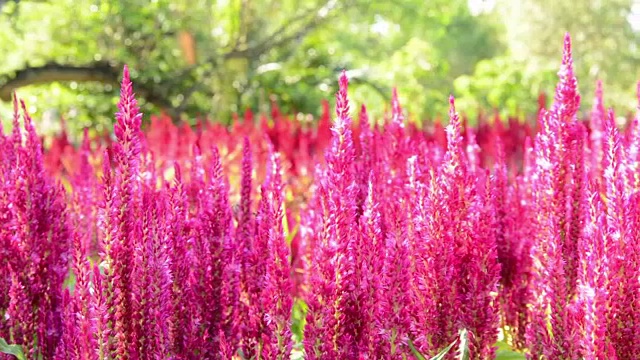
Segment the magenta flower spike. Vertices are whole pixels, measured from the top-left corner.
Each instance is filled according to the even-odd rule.
[[[72,267],[76,280],[74,292],[71,302],[68,306],[73,306],[73,311],[71,315],[75,333],[67,334],[66,331],[64,336],[73,336],[77,342],[77,355],[79,359],[85,360],[94,359],[96,344],[94,337],[95,322],[93,309],[91,305],[92,301],[91,294],[92,289],[91,279],[92,269],[87,257],[86,241],[77,232],[74,234]]]
[[[636,236],[638,224],[635,220],[636,216],[633,211],[637,209],[637,205],[632,201],[637,201],[637,196],[628,193],[626,183],[626,176],[627,155],[623,146],[621,136],[615,124],[615,117],[613,110],[609,110],[604,127],[606,138],[604,146],[603,170],[604,206],[606,210],[604,238],[607,244],[606,254],[611,256],[610,265],[610,270],[611,283],[607,285],[611,297],[608,330],[611,335],[612,344],[620,358],[631,358],[638,355],[637,335],[628,328],[638,328],[638,322],[634,309],[638,302],[636,295],[640,288],[638,277],[638,255],[637,246],[633,241]]]
[[[243,269],[249,266],[248,262],[252,251],[252,231],[253,227],[252,210],[252,177],[253,165],[251,145],[249,139],[245,136],[242,151],[242,168],[240,208],[238,218],[238,227],[239,237],[243,253],[242,263]],[[242,281],[248,281],[246,278]]]
[[[384,352],[381,335],[378,330],[382,325],[383,310],[381,306],[382,302],[383,278],[384,274],[383,269],[385,258],[386,245],[381,229],[381,215],[374,197],[373,182],[373,174],[370,172],[366,199],[362,215],[359,219],[359,226],[358,241],[356,245],[356,252],[358,256],[356,272],[361,280],[361,288],[358,292],[358,301],[362,309],[361,313],[363,326],[358,339],[358,346],[362,354],[366,354],[370,357],[375,356],[381,356]]]
[[[112,326],[112,348],[117,358],[124,359],[137,358],[137,349],[135,344],[138,340],[134,327],[133,291],[134,273],[134,250],[140,229],[135,215],[139,210],[138,190],[142,189],[139,176],[141,146],[139,137],[141,118],[134,95],[127,67],[124,67],[120,98],[114,131],[118,141],[113,144],[115,156],[115,175],[111,174],[108,155],[104,159],[104,198],[102,228],[104,236],[106,276],[109,319],[108,323]]]
[[[76,310],[72,304],[71,296],[68,289],[65,289],[63,296],[63,303],[64,309],[62,318],[63,328],[63,335],[60,339],[54,355],[53,359],[58,360],[77,358],[79,358],[76,328],[74,318],[75,312]]]
[[[531,284],[532,295],[531,322],[527,330],[527,342],[533,356],[537,357],[542,355],[556,357],[568,357],[566,346],[572,342],[566,341],[562,337],[569,333],[567,314],[562,310],[566,305],[566,295],[567,291],[563,263],[561,229],[561,221],[564,215],[564,209],[554,195],[561,193],[563,184],[553,181],[558,178],[559,159],[555,158],[554,148],[558,145],[556,134],[557,128],[552,115],[547,113],[544,117],[544,128],[536,139],[536,171],[534,187],[535,205],[535,211],[537,215],[535,240],[532,248],[533,268],[533,278]],[[547,323],[551,323],[551,330],[557,336],[551,337]],[[550,315],[546,309],[552,308]]]
[[[322,290],[312,293],[308,300],[309,308],[307,316],[308,326],[305,330],[305,348],[307,356],[311,358],[354,357],[357,353],[357,335],[360,331],[357,320],[358,314],[356,299],[355,258],[354,245],[356,218],[356,206],[355,202],[358,192],[354,167],[355,149],[352,137],[351,121],[347,96],[348,80],[344,71],[340,79],[340,89],[336,97],[336,119],[332,128],[333,135],[331,148],[325,155],[327,168],[319,171],[320,181],[317,193],[322,219],[322,227],[316,257],[311,269],[314,273],[311,279],[311,286]]]
[[[443,171],[454,177],[450,180],[454,183],[461,185],[461,182],[466,174],[463,164],[464,159],[462,143],[463,141],[461,133],[462,128],[459,116],[455,108],[455,100],[452,94],[449,99],[449,112],[450,124],[446,127],[447,141],[447,152],[444,161],[446,165]]]
[[[134,95],[128,67],[125,65],[123,71],[123,75],[120,92],[120,99],[118,103],[118,111],[116,114],[116,123],[114,127],[114,133],[118,142],[122,148],[121,155],[127,159],[130,173],[135,174],[139,164],[139,158],[142,148],[140,137],[140,129],[142,117]]]
[[[581,258],[578,277],[578,290],[576,304],[578,317],[577,326],[580,332],[580,353],[586,359],[618,359],[617,355],[607,335],[608,328],[612,321],[611,312],[613,295],[610,291],[612,286],[612,274],[611,262],[614,258],[615,251],[612,243],[606,235],[606,226],[604,206],[598,193],[589,188],[590,192],[586,205],[588,213],[585,223],[584,234],[579,244]]]
[[[396,204],[392,211],[396,215],[389,225],[386,242],[387,252],[383,267],[382,286],[385,290],[385,297],[380,299],[380,318],[382,325],[381,341],[387,346],[382,345],[383,354],[390,358],[400,358],[409,354],[408,343],[409,330],[411,326],[411,318],[409,312],[411,305],[410,289],[411,281],[409,269],[410,265],[410,256],[409,252],[407,215],[401,215],[410,213],[407,205]]]
[[[515,245],[512,241],[516,240],[511,233],[513,218],[510,216],[508,200],[508,180],[507,165],[505,161],[504,145],[500,139],[496,144],[496,160],[494,166],[494,170],[492,192],[492,199],[495,213],[496,241],[498,258],[501,265],[501,282],[504,288],[511,288],[514,284],[513,276],[515,276],[518,268],[518,259],[514,257],[516,253],[514,249]]]
[[[0,274],[5,292],[0,307],[0,311],[5,314],[0,327],[3,336],[22,346],[26,356],[53,358],[56,347],[63,334],[63,314],[65,310],[63,284],[68,271],[69,252],[71,235],[63,188],[46,175],[43,162],[43,150],[32,121],[24,103],[20,101],[24,122],[25,135],[23,139],[20,129],[14,128],[10,141],[3,135],[6,148],[10,151],[0,161],[0,177],[4,191],[1,197],[4,222],[0,234],[0,244],[4,247],[0,264]],[[18,100],[14,98],[14,126],[19,124]]]
[[[576,293],[578,246],[581,238],[585,214],[584,206],[585,202],[586,168],[584,145],[586,138],[584,128],[575,119],[580,100],[573,69],[569,35],[565,39],[565,47],[554,104],[551,111],[542,115],[541,129],[536,138],[536,169],[534,177],[533,189],[536,217],[536,233],[532,251],[533,265],[533,276],[531,280],[531,298],[535,305],[531,307],[531,323],[527,330],[527,342],[534,357],[542,355],[553,357],[576,357],[577,352],[573,318],[565,309],[569,308],[569,301]]]
[[[140,245],[135,248],[134,255],[135,261],[133,270],[135,275],[132,286],[133,290],[132,302],[134,313],[135,324],[133,324],[134,337],[140,359],[156,359],[164,356],[170,351],[171,304],[172,276],[170,272],[170,260],[167,252],[169,248],[166,234],[167,226],[165,222],[167,209],[165,199],[162,195],[148,190],[143,193],[142,204],[141,233],[142,237]]]
[[[266,265],[265,283],[262,293],[262,299],[266,301],[264,311],[267,328],[265,334],[270,341],[264,343],[264,357],[282,360],[290,358],[293,345],[290,328],[291,322],[291,314],[293,303],[293,286],[290,263],[290,250],[285,238],[283,223],[284,213],[282,173],[279,154],[273,154],[270,160],[273,173],[267,200],[271,203],[267,205],[272,213],[272,227],[267,234],[267,245],[266,250],[269,255]]]
[[[402,108],[399,100],[397,88],[394,87],[392,97],[392,121],[396,127],[400,128],[404,128],[404,117]]]
[[[109,294],[108,284],[102,280],[106,277],[101,274],[99,266],[95,265],[92,269],[93,279],[93,287],[90,293],[91,297],[91,303],[90,307],[93,315],[92,319],[95,325],[95,330],[94,339],[96,346],[94,354],[100,359],[111,357],[111,351],[110,338],[113,332],[110,322],[112,319],[108,312],[109,300],[108,298]]]
[[[560,122],[570,122],[574,121],[574,117],[578,110],[581,98],[578,89],[577,80],[574,73],[573,59],[570,34],[566,32],[564,39],[564,45],[562,62],[561,67],[558,73],[559,81],[557,87],[551,112],[556,113]]]

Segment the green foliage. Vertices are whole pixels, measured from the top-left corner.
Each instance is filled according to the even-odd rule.
[[[18,360],[26,360],[21,346],[19,345],[11,344],[11,345],[7,343],[7,342],[4,338],[0,338],[0,353],[11,355],[15,356]]]
[[[583,111],[591,109],[596,80],[604,81],[606,102],[625,111],[635,108],[637,101],[635,97],[635,83],[640,77],[640,27],[633,28],[628,16],[632,13],[634,0],[612,0],[604,1],[582,0],[567,2],[548,0],[497,0],[493,16],[504,25],[503,37],[509,48],[509,56],[519,61],[529,64],[529,72],[546,71],[556,68],[561,55],[559,47],[562,43],[562,33],[569,31],[572,36],[575,68],[584,102]]]
[[[303,335],[304,329],[306,322],[306,316],[308,308],[307,304],[301,299],[297,299],[294,303],[292,311],[291,322],[291,329],[295,344],[301,344],[303,340]]]
[[[416,359],[421,360],[426,360],[426,359],[415,347],[411,339],[409,339],[408,342],[409,348],[410,346],[411,351],[416,358]],[[453,344],[452,343],[449,347],[449,348],[453,346]],[[448,349],[447,350],[448,352]]]
[[[468,360],[470,355],[469,350],[468,330],[462,328],[459,332],[459,337],[436,355],[429,360],[440,360],[444,359],[451,349],[458,343],[458,346],[455,360]],[[425,356],[420,353],[415,347],[409,338],[408,344],[414,356],[419,360],[426,360]]]
[[[497,348],[496,355],[496,360],[522,360],[526,359],[524,354],[513,351],[509,345],[503,341],[501,341],[496,344]]]
[[[458,343],[456,358],[458,360],[467,360],[470,356],[469,352],[468,333],[466,329],[461,329],[459,338],[450,344],[435,356],[429,360],[439,360],[444,359],[451,349]],[[523,360],[526,358],[523,354],[513,351],[505,341],[501,341],[495,344],[497,348],[495,360]],[[420,353],[415,347],[409,338],[408,344],[414,356],[419,360],[426,360],[425,356]]]
[[[321,99],[331,98],[340,69],[355,70],[352,79],[355,102],[367,102],[375,115],[383,111],[391,95],[391,85],[396,84],[410,111],[420,115],[435,114],[444,107],[454,79],[458,76],[472,71],[477,61],[496,55],[501,48],[493,25],[481,17],[470,15],[465,0],[424,2],[415,0],[371,3],[363,0],[339,0],[298,2],[289,0],[274,2],[265,1],[163,0],[126,0],[77,2],[73,0],[54,1],[9,1],[4,4],[0,18],[0,50],[9,56],[0,64],[0,88],[23,70],[54,63],[67,66],[93,66],[97,63],[108,64],[117,70],[127,63],[145,112],[153,112],[163,109],[192,117],[199,113],[206,113],[217,119],[228,120],[230,111],[241,111],[246,107],[266,111],[273,96],[285,112],[319,113]],[[68,118],[73,133],[85,126],[109,126],[116,97],[118,70],[113,83],[72,81],[56,82],[19,88],[20,96],[30,99],[36,120],[49,109]],[[5,119],[10,118],[10,103],[6,101],[0,115]],[[195,55],[195,64],[190,61],[190,51]],[[193,48],[185,38],[193,39]]]
[[[459,344],[457,352],[457,360],[469,360],[470,356],[468,333],[467,329],[462,329],[460,332],[459,340]]]
[[[72,134],[87,126],[110,128],[117,95],[117,82],[123,64],[128,64],[144,113],[166,110],[175,116],[184,115],[191,119],[201,113],[222,121],[229,121],[231,112],[249,108],[266,112],[274,99],[284,112],[320,113],[320,101],[332,97],[340,69],[350,69],[351,97],[357,104],[366,102],[374,119],[387,109],[392,87],[397,85],[403,107],[420,119],[446,113],[448,94],[456,94],[460,110],[473,116],[478,108],[500,108],[507,112],[530,113],[536,109],[536,98],[540,92],[552,93],[562,36],[566,30],[573,34],[575,59],[585,110],[589,110],[596,77],[604,80],[606,101],[626,111],[635,108],[634,83],[640,76],[640,34],[626,20],[632,9],[630,0],[596,1],[584,0],[563,4],[551,0],[495,1],[494,10],[478,14],[471,13],[468,0],[397,0],[382,2],[351,0],[269,1],[164,0],[0,1],[0,50],[5,56],[0,64],[0,93],[15,77],[31,69],[53,64],[74,67],[109,66],[108,82],[54,81],[41,74],[31,77],[33,85],[19,87],[19,95],[29,103],[35,119],[44,121],[39,128],[57,130],[59,115],[67,118]],[[11,105],[5,92],[3,104],[0,100],[0,116],[6,123],[11,117]]]
[[[445,357],[457,342],[457,339],[441,351],[435,356],[429,359],[432,360],[441,360],[445,358]],[[414,356],[419,360],[426,360],[426,358],[416,349],[411,340],[410,341],[409,339],[408,344]]]
[[[535,100],[541,92],[549,93],[557,80],[557,76],[554,70],[543,71],[531,70],[531,65],[524,62],[518,62],[508,57],[497,57],[492,59],[480,61],[477,65],[475,71],[472,75],[464,75],[455,80],[456,103],[461,107],[473,118],[480,109],[486,110],[499,109],[503,115],[520,113],[535,116],[538,104]]]
[[[439,353],[435,356],[430,359],[431,360],[440,360],[444,359],[452,347],[455,343],[456,342],[454,342],[444,349]]]

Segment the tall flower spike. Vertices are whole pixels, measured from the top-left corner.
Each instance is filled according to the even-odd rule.
[[[17,94],[14,91],[13,102],[13,115],[12,122],[13,126],[12,133],[13,142],[16,144],[21,144],[21,136],[20,117]]]
[[[393,123],[397,125],[398,127],[403,128],[404,126],[404,118],[401,105],[400,105],[397,88],[393,87],[392,100],[392,107]]]
[[[460,145],[462,139],[461,134],[462,129],[460,119],[455,107],[455,99],[453,95],[450,95],[449,100],[449,116],[450,122],[447,128],[447,135],[449,142],[449,149],[455,145]]]
[[[580,104],[580,95],[578,91],[578,87],[577,80],[574,73],[571,40],[570,34],[566,32],[564,40],[564,46],[562,64],[558,73],[559,81],[557,87],[552,111],[557,113],[559,120],[565,122],[572,121],[577,111]]]
[[[252,179],[252,172],[253,170],[251,145],[248,137],[244,138],[242,153],[242,169],[241,188],[240,211],[238,224],[238,228],[242,235],[243,236],[249,236],[248,232],[250,231],[251,227],[250,221],[251,219],[251,211]]]
[[[117,106],[119,111],[116,114],[116,123],[114,127],[114,133],[118,141],[124,147],[124,151],[127,155],[127,158],[133,161],[130,165],[134,171],[137,167],[137,157],[140,153],[142,148],[139,137],[142,115],[139,111],[138,105],[134,95],[128,67],[124,66],[120,95],[120,99]]]
[[[586,128],[582,123],[577,122],[570,125],[568,130],[567,145],[567,160],[572,166],[570,169],[573,180],[568,186],[568,201],[570,205],[570,211],[567,211],[565,240],[562,245],[563,249],[563,256],[565,260],[565,274],[567,278],[567,288],[573,293],[575,289],[577,276],[578,244],[583,232],[585,217],[585,213],[587,174],[585,163],[584,146],[586,139]]]
[[[110,354],[109,343],[110,336],[112,335],[111,328],[109,324],[110,319],[107,295],[108,297],[108,285],[103,282],[104,276],[100,273],[100,269],[98,265],[95,265],[92,270],[93,276],[93,291],[90,292],[91,297],[90,303],[91,311],[94,315],[94,318],[90,319],[95,322],[94,335],[96,346],[95,353],[98,359],[102,359],[109,358]]]
[[[508,233],[511,219],[509,215],[507,200],[506,198],[508,185],[508,179],[507,166],[505,160],[504,146],[502,140],[498,139],[496,143],[496,161],[494,165],[493,188],[493,205],[495,213],[496,221],[495,225],[496,229],[496,238],[498,259],[501,265],[501,280],[505,288],[510,288],[512,284],[510,276],[515,275],[517,267],[517,259],[514,258],[515,252],[512,248],[512,240]]]
[[[284,212],[281,175],[281,170],[279,154],[271,155],[273,173],[272,184],[269,186],[270,190],[269,199],[271,203],[266,205],[273,213],[273,227],[269,232],[267,251],[270,255],[267,262],[266,277],[262,296],[267,306],[265,310],[271,320],[267,325],[271,340],[271,347],[265,344],[265,348],[272,351],[268,358],[289,359],[292,347],[290,324],[292,305],[292,295],[293,285],[290,272],[290,252],[285,237],[283,222]]]
[[[67,212],[61,186],[53,184],[52,179],[46,175],[44,169],[41,144],[25,105],[21,102],[26,133],[26,140],[23,145],[22,134],[14,129],[14,150],[17,157],[13,158],[12,173],[0,169],[0,177],[12,182],[8,188],[11,203],[9,209],[15,220],[14,227],[9,236],[9,262],[3,261],[2,264],[8,272],[2,280],[9,282],[12,266],[15,271],[16,285],[21,287],[26,304],[20,304],[19,311],[29,314],[24,320],[20,320],[19,326],[24,329],[23,336],[29,339],[29,343],[22,342],[26,350],[36,357],[52,358],[62,331],[62,311],[63,283],[68,271],[68,258],[70,233],[67,222]],[[10,307],[8,314],[16,319],[20,317]],[[30,307],[35,307],[38,311],[29,311]],[[5,179],[7,172],[10,176]]]
[[[334,124],[334,128],[340,130],[344,127],[349,126],[351,119],[349,113],[350,110],[348,100],[348,78],[344,69],[339,80],[339,91],[336,97],[337,102],[336,107],[337,120]]]
[[[450,108],[449,111],[450,124],[446,127],[447,141],[447,152],[446,156],[447,162],[447,166],[445,169],[446,173],[455,174],[459,177],[464,175],[461,164],[463,160],[463,152],[462,143],[463,141],[461,133],[462,130],[459,116],[455,108],[455,100],[452,94],[449,99]]]
[[[609,209],[609,213],[616,216],[615,220],[622,222],[624,219],[624,196],[622,187],[624,174],[624,155],[619,132],[616,127],[615,122],[615,116],[611,108],[607,113],[604,125],[604,130],[606,138],[603,148],[603,176],[606,201],[605,206]]]
[[[327,207],[331,213],[328,217],[329,226],[328,239],[336,244],[335,269],[335,279],[334,283],[336,296],[333,307],[334,311],[334,343],[338,357],[347,358],[354,356],[356,346],[354,336],[357,327],[356,314],[356,305],[352,296],[354,288],[353,239],[354,231],[351,227],[355,220],[355,200],[357,196],[357,187],[355,181],[355,148],[353,142],[351,128],[351,119],[349,115],[349,105],[347,97],[347,79],[344,72],[340,82],[340,91],[337,96],[336,112],[338,117],[334,125],[334,146],[327,159],[329,165],[327,186],[328,197],[324,199]]]
[[[380,303],[384,258],[385,245],[380,228],[380,213],[375,198],[373,183],[373,172],[369,172],[366,197],[363,213],[359,220],[359,226],[358,241],[356,245],[359,257],[357,269],[361,277],[361,288],[358,292],[358,301],[362,309],[361,314],[364,325],[360,333],[359,344],[360,350],[373,356],[375,349],[381,346],[380,335],[378,330],[380,319]]]
[[[578,290],[575,304],[579,317],[577,322],[580,333],[579,343],[581,354],[585,359],[613,359],[617,358],[611,346],[610,338],[607,334],[608,321],[607,317],[611,312],[611,297],[609,293],[611,278],[611,260],[616,256],[606,236],[605,210],[599,193],[589,188],[585,197],[585,207],[587,211],[586,220],[584,226],[584,236],[580,238],[579,246],[580,250],[579,257],[580,263],[578,277]]]
[[[612,254],[610,262],[613,284],[609,290],[612,297],[612,303],[610,307],[613,314],[609,331],[620,358],[636,358],[632,355],[634,340],[633,331],[628,330],[634,323],[637,316],[633,310],[637,303],[636,296],[638,289],[637,265],[634,260],[636,253],[633,240],[629,236],[637,231],[628,231],[628,223],[632,218],[633,214],[628,211],[629,207],[635,206],[627,201],[629,191],[625,191],[625,175],[626,155],[622,145],[620,135],[615,123],[613,110],[609,109],[605,123],[605,133],[606,139],[604,143],[603,174],[606,229],[604,233],[607,242],[612,246],[606,250],[606,254]]]
[[[352,136],[350,110],[347,92],[348,88],[348,79],[345,71],[342,72],[339,83],[340,88],[336,96],[336,118],[331,129],[333,133],[332,142],[332,147],[327,156],[327,161],[331,170],[335,174],[341,174],[345,177],[339,183],[344,187],[349,186],[353,179],[353,163],[355,155],[355,149]]]
[[[127,359],[136,355],[134,346],[135,338],[132,302],[132,292],[134,259],[133,255],[140,229],[136,216],[136,212],[140,205],[139,192],[141,185],[139,176],[140,154],[141,150],[140,133],[141,118],[130,81],[128,67],[124,67],[121,93],[114,132],[118,141],[113,144],[116,162],[116,170],[112,186],[105,182],[105,197],[108,205],[104,208],[109,212],[103,215],[108,217],[103,230],[112,238],[106,241],[111,243],[106,256],[110,269],[106,280],[109,282],[109,307],[113,315],[114,344],[118,357]],[[105,163],[105,172],[110,171]]]
[[[256,330],[255,324],[250,324],[251,314],[251,300],[252,294],[256,292],[259,287],[259,279],[255,275],[253,256],[255,252],[254,245],[255,240],[253,231],[255,219],[252,213],[252,173],[253,169],[251,145],[248,137],[244,137],[242,156],[241,181],[241,193],[239,215],[238,215],[236,255],[240,264],[240,301],[239,318],[237,322],[241,327],[240,331],[244,341],[251,339],[247,334]],[[243,350],[249,350],[246,346]]]
[[[75,320],[78,331],[77,336],[77,342],[79,357],[82,359],[92,359],[91,355],[96,347],[93,335],[94,321],[91,306],[90,283],[91,269],[89,261],[87,259],[87,254],[84,240],[77,230],[73,237],[73,258],[72,262],[73,270],[76,279],[76,283],[72,303],[75,307]]]

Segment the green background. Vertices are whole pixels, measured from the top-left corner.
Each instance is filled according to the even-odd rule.
[[[59,131],[61,115],[74,135],[85,125],[100,130],[110,128],[118,93],[117,81],[124,63],[130,66],[136,92],[146,114],[162,111],[191,121],[200,115],[228,123],[232,111],[267,111],[274,99],[284,112],[319,113],[321,99],[333,99],[340,69],[347,68],[351,79],[350,95],[356,104],[365,103],[378,118],[388,107],[393,86],[397,86],[403,106],[417,121],[446,115],[448,94],[455,94],[459,110],[473,116],[481,109],[499,108],[502,113],[535,115],[539,92],[552,94],[561,57],[563,34],[569,30],[573,37],[576,68],[583,100],[582,111],[590,111],[596,79],[604,80],[606,103],[623,115],[636,108],[635,84],[640,72],[640,4],[633,0],[577,0],[569,2],[545,0],[417,0],[370,1],[360,0],[299,1],[233,0],[111,0],[0,1],[0,116],[6,125],[11,116],[10,91],[15,90],[26,101],[42,133]]]

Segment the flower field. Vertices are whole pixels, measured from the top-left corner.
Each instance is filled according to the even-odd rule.
[[[604,107],[602,86],[597,88],[595,106],[586,119],[578,116],[581,98],[574,73],[570,37],[566,35],[556,94],[548,108],[542,100],[536,123],[482,116],[472,125],[457,113],[453,96],[449,100],[448,124],[418,125],[406,117],[395,90],[388,117],[370,120],[365,106],[356,109],[349,102],[347,73],[341,74],[333,116],[328,102],[316,124],[280,113],[276,106],[268,116],[246,112],[228,127],[202,119],[193,127],[173,123],[167,116],[153,116],[144,128],[128,70],[125,66],[113,134],[85,136],[80,147],[73,146],[63,132],[45,151],[25,104],[16,99],[13,130],[0,137],[0,359],[524,359],[640,359],[640,116],[619,128],[613,110]]]

